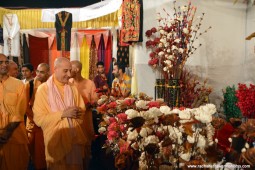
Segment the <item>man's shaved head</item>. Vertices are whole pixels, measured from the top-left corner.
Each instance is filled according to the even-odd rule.
[[[81,62],[77,60],[73,60],[72,62],[71,60],[72,67],[73,65],[81,71],[82,69],[82,63]]]
[[[70,62],[67,58],[63,57],[59,57],[55,59],[54,64],[54,69],[57,67],[61,66],[62,63],[70,63]]]

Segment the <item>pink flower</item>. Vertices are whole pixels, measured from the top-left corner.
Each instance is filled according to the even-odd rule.
[[[127,142],[122,142],[124,143],[119,143],[120,153],[121,154],[127,152],[129,147],[129,143]]]
[[[124,125],[120,125],[119,127],[121,132],[124,132],[126,129]]]
[[[97,111],[100,112],[106,112],[107,111],[107,107],[106,104],[104,104],[102,105],[98,107],[97,106]]]
[[[118,137],[118,133],[115,131],[109,131],[107,135],[108,140],[112,140]]]
[[[110,124],[107,129],[109,131],[116,131],[118,129],[118,125],[117,122],[114,122]]]
[[[116,102],[112,102],[107,105],[109,109],[110,108],[116,108],[117,104]]]
[[[118,118],[120,122],[125,122],[127,119],[127,115],[125,113],[121,113],[117,115],[117,119]]]
[[[160,107],[160,103],[156,101],[152,101],[147,104],[149,107],[150,108],[155,107],[159,108]]]
[[[109,119],[110,123],[112,123],[116,122],[117,124],[117,120],[113,117],[110,117]]]
[[[127,106],[131,106],[135,101],[135,100],[130,98],[126,98],[124,101],[124,102]]]

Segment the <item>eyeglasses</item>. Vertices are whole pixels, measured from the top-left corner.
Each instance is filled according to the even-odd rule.
[[[7,60],[0,60],[0,64],[1,66],[4,62],[7,66],[9,63],[9,61]]]

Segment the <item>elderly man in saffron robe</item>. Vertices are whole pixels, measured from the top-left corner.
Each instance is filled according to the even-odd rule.
[[[84,169],[88,169],[90,157],[91,155],[91,143],[94,138],[94,131],[92,117],[92,106],[94,105],[98,98],[97,99],[96,87],[93,81],[88,79],[84,79],[81,75],[82,65],[80,61],[74,60],[76,61],[71,61],[72,67],[72,72],[71,77],[72,77],[69,81],[74,84],[77,88],[83,99],[85,104],[86,104],[86,112],[84,116],[84,125],[83,125],[85,136],[87,140],[87,141],[84,154],[85,154],[84,163]]]
[[[45,151],[47,166],[48,170],[82,170],[83,168],[84,147],[86,140],[82,127],[83,119],[83,115],[85,112],[85,106],[83,100],[76,87],[68,83],[71,73],[71,64],[69,60],[59,56],[54,63],[54,74],[44,83],[39,86],[36,94],[33,108],[34,116],[34,121],[36,125],[42,128],[44,136],[45,147]]]
[[[24,115],[26,110],[27,104],[25,89],[25,85],[19,80],[15,78],[8,76],[8,66],[9,62],[6,56],[0,53],[0,170],[26,170],[28,166],[29,159],[28,140],[26,133],[24,122]]]

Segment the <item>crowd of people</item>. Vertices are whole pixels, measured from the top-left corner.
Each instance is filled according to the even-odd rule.
[[[53,170],[78,170],[97,169],[101,165],[96,154],[93,158],[93,153],[99,153],[94,150],[101,150],[101,145],[95,144],[97,136],[96,124],[93,118],[97,113],[95,109],[98,100],[101,95],[112,95],[118,97],[129,97],[131,90],[131,79],[125,72],[125,68],[121,64],[115,63],[112,72],[115,77],[110,86],[105,75],[104,65],[101,61],[97,63],[97,69],[98,73],[94,80],[85,79],[81,75],[82,65],[80,61],[70,61],[66,58],[62,57],[58,57],[54,63],[54,70],[50,70],[48,63],[42,63],[38,65],[36,69],[29,62],[22,65],[20,74],[17,63],[10,61],[4,54],[0,54],[0,169],[9,170],[26,170],[29,168],[40,170],[46,169]],[[93,162],[98,166],[90,165],[94,158],[98,160]],[[36,76],[33,77],[35,71]],[[54,73],[51,76],[50,72]]]

